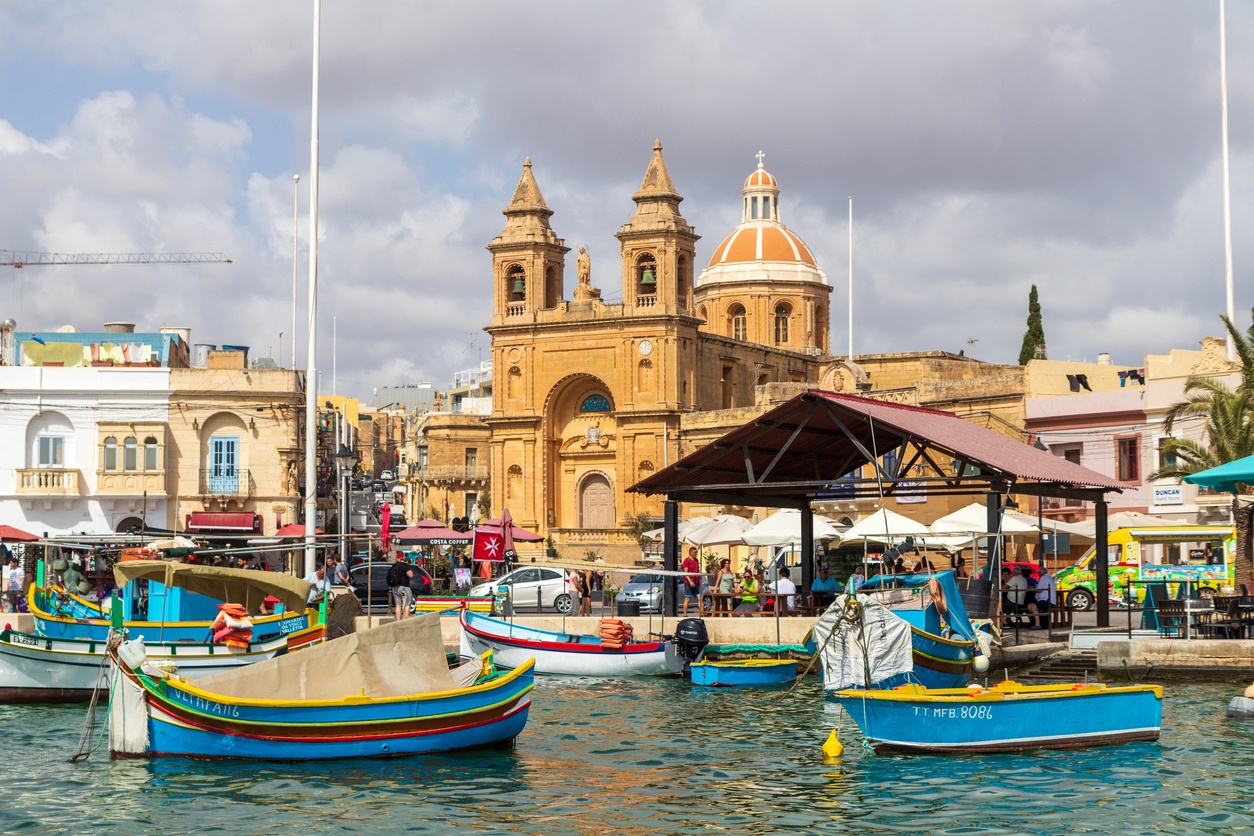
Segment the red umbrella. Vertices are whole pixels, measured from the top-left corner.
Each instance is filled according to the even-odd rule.
[[[450,529],[435,519],[425,519],[397,533],[394,538],[397,542],[430,545],[458,545],[468,543],[472,538],[471,533],[461,533]]]
[[[275,533],[275,536],[281,538],[304,538],[306,531],[305,526],[298,524],[287,524],[278,529]],[[321,535],[326,533],[320,529],[315,529],[315,535]]]
[[[390,540],[391,504],[384,501],[381,511],[381,533],[382,547],[386,552]]]
[[[38,541],[40,537],[8,525],[0,525],[0,541],[21,542],[27,542]]]

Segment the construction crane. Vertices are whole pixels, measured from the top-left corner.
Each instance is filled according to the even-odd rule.
[[[97,253],[75,254],[29,252],[18,252],[0,249],[0,266],[11,266],[17,269],[32,266],[43,266],[85,264],[162,264],[185,263],[232,263],[231,259],[226,258],[223,253]]]

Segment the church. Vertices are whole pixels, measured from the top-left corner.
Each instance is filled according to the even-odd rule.
[[[574,291],[566,294],[565,269],[569,249],[550,224],[553,211],[545,202],[529,158],[505,214],[505,229],[487,246],[492,255],[494,311],[490,327],[495,381],[492,414],[484,419],[490,431],[490,482],[493,513],[507,507],[520,526],[545,533],[565,552],[637,550],[620,524],[637,513],[661,514],[660,500],[624,492],[632,485],[692,449],[681,441],[681,420],[699,413],[754,407],[767,384],[817,385],[839,376],[842,366],[829,353],[830,284],[803,240],[781,222],[780,185],[761,164],[744,180],[742,218],[698,274],[695,247],[699,237],[680,212],[681,200],[657,142],[634,199],[635,212],[619,230],[621,302],[607,303],[593,282],[587,252],[577,255]]]

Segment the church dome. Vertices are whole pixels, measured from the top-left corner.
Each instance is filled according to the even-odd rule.
[[[762,279],[768,274],[773,279],[827,282],[813,254],[800,237],[779,221],[779,188],[777,179],[762,167],[763,154],[759,151],[757,168],[744,180],[742,221],[715,249],[697,284]]]

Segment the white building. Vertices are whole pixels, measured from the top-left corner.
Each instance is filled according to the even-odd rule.
[[[0,366],[0,522],[40,535],[105,534],[141,526],[166,528],[168,513],[166,466],[167,432],[171,391],[169,368],[160,367],[111,368],[105,367]]]

